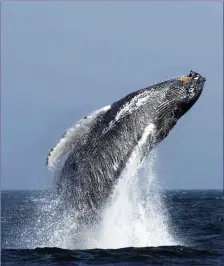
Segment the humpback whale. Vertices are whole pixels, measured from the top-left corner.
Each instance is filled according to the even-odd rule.
[[[57,188],[58,192],[66,206],[70,208],[74,208],[83,217],[88,220],[99,210],[108,199],[115,184],[133,151],[143,136],[147,127],[151,128],[142,149],[142,158],[154,147],[166,137],[177,122],[194,104],[201,95],[205,82],[205,78],[198,73],[191,71],[189,75],[168,80],[133,92],[121,99],[111,105],[107,106],[80,120],[75,126],[65,133],[61,140],[54,149],[52,149],[47,158],[47,164],[50,168],[54,163],[54,160],[58,160],[65,153],[67,157],[62,167],[60,175],[56,179]]]

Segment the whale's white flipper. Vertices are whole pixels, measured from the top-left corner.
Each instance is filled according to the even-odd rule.
[[[83,142],[88,134],[91,128],[94,124],[98,118],[111,108],[110,104],[98,110],[93,112],[88,116],[83,118],[79,121],[73,126],[64,133],[62,137],[54,148],[52,148],[48,155],[46,162],[47,167],[50,169],[54,168],[58,163],[61,157],[68,153],[82,141]]]

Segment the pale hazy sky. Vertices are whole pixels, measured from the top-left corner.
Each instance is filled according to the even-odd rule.
[[[169,188],[222,188],[223,180],[223,134],[222,115],[223,101],[222,36],[223,30],[221,2],[145,2],[117,2],[72,2],[34,1],[30,2],[4,1],[2,5],[2,67],[1,86],[2,105],[1,144],[2,171],[1,176],[3,189],[32,189],[48,187],[52,180],[51,176],[45,166],[45,160],[48,152],[57,142],[63,132],[78,120],[92,111],[116,101],[130,92],[159,81],[182,74],[187,74],[192,69],[202,74],[207,80],[202,96],[196,104],[179,122],[166,140],[159,145],[157,151],[157,160],[158,176],[162,184]]]

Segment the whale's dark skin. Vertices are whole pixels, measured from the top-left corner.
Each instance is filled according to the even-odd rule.
[[[60,176],[57,180],[58,191],[66,205],[76,209],[79,213],[88,219],[93,216],[93,213],[101,208],[108,198],[117,179],[120,175],[126,164],[128,159],[141,138],[146,127],[152,123],[155,126],[154,133],[148,135],[147,145],[145,145],[143,155],[164,139],[177,122],[177,120],[189,110],[199,98],[203,89],[205,78],[199,74],[191,71],[189,75],[183,79],[173,79],[133,92],[120,100],[112,104],[110,109],[98,117],[89,132],[87,138],[73,149],[65,162]]]

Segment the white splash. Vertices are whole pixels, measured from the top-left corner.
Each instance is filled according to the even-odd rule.
[[[176,238],[171,229],[171,225],[161,196],[161,190],[157,183],[156,168],[156,150],[151,151],[148,157],[141,162],[142,147],[146,143],[148,136],[154,132],[154,127],[151,123],[146,129],[140,141],[130,157],[128,162],[115,187],[109,202],[103,211],[101,220],[97,225],[93,225],[87,228],[78,224],[76,217],[77,213],[67,212],[60,209],[60,199],[53,199],[46,197],[41,200],[37,203],[36,214],[25,227],[20,236],[20,248],[50,247],[57,247],[67,249],[114,248],[155,246],[182,245]]]
[[[21,228],[21,230],[15,234],[14,231],[14,238],[19,239],[18,248],[27,248],[32,249],[38,247],[55,247],[67,249],[81,248],[81,238],[77,231],[78,225],[76,222],[76,214],[74,213],[65,212],[60,208],[61,203],[59,198],[53,198],[53,194],[48,194],[50,195],[45,195],[32,204],[36,203],[35,212],[24,225],[24,228]],[[77,239],[80,241],[77,244]]]
[[[148,135],[152,133],[154,127],[151,123],[146,129],[144,134],[130,158],[125,169],[116,186],[112,195],[110,202],[103,212],[101,224],[97,227],[96,232],[88,232],[88,236],[86,244],[86,248],[118,248],[134,246],[135,247],[169,245],[179,245],[178,241],[175,240],[170,231],[170,226],[168,218],[163,205],[160,189],[157,183],[156,171],[155,170],[156,154],[155,150],[150,152],[149,158],[141,163],[141,149],[144,143],[146,142]],[[141,173],[139,171],[141,167]]]

